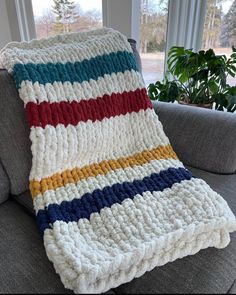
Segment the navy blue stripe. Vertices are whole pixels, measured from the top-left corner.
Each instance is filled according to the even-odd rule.
[[[121,72],[123,73],[127,70],[132,70],[138,71],[137,65],[134,56],[132,52],[122,51],[117,51],[119,52],[114,52],[95,57],[88,60],[84,60],[81,62],[76,62],[74,63],[68,62],[64,64],[62,63],[32,64],[34,63],[20,64],[16,64],[13,69],[13,75],[17,88],[19,88],[22,82],[27,80],[34,82],[32,83],[38,82],[44,85],[47,83],[60,82],[64,82],[68,81],[72,83],[77,82],[89,81],[91,79],[97,80],[100,77],[104,76],[105,74],[109,74]]]
[[[184,180],[189,180],[192,178],[192,174],[187,170],[183,168],[169,168],[168,170],[162,171],[158,174],[155,173],[141,180],[136,180],[132,182],[117,183],[111,186],[108,186],[103,189],[97,189],[91,193],[87,193],[80,198],[82,199],[75,199],[71,201],[65,201],[60,204],[51,204],[44,210],[39,210],[37,216],[37,220],[41,233],[43,233],[45,229],[50,228],[53,223],[57,221],[71,222],[73,221],[77,222],[82,218],[89,219],[92,213],[99,213],[103,208],[108,207],[110,208],[113,204],[121,204],[126,198],[133,199],[137,194],[141,194],[147,191],[153,192],[156,191],[162,191],[167,188],[171,188],[173,184],[178,183]]]

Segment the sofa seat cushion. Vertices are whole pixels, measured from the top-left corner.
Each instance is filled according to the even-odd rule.
[[[184,294],[192,293],[203,294],[225,294],[235,289],[236,271],[236,233],[234,233],[230,244],[228,247],[222,250],[211,248],[204,250],[193,256],[189,256],[180,260],[168,264],[162,267],[157,268],[141,277],[127,284],[121,286],[114,290],[118,293],[129,294],[145,293],[150,294],[169,294],[173,293]],[[203,179],[214,189],[224,197],[235,214],[236,214],[236,192],[235,188],[236,180],[236,175],[217,175],[193,168],[188,167],[194,175]]]
[[[65,289],[46,256],[41,238],[39,236],[36,225],[32,217],[25,212],[20,205],[12,201],[8,201],[0,206],[0,230],[1,240],[0,244],[1,258],[0,281],[1,293],[16,294],[22,293],[37,294],[43,293],[56,294],[68,294],[72,292]],[[233,235],[231,244],[226,249],[222,250],[211,249],[205,250],[194,256],[185,258],[156,269],[140,278],[121,286],[113,291],[126,294],[131,293],[228,293],[232,293],[236,276],[235,264],[236,262],[236,237]],[[109,293],[114,294],[111,290]]]
[[[14,293],[18,294],[27,293],[50,293],[69,293],[69,291],[65,290],[58,275],[54,271],[53,267],[46,256],[42,240],[38,232],[36,224],[33,218],[24,211],[20,205],[13,201],[8,201],[0,206],[0,237],[1,235],[0,246],[1,259],[0,262],[0,293]]]
[[[125,294],[226,294],[233,290],[236,274],[235,266],[236,262],[236,236],[234,235],[231,243],[225,250],[210,249],[204,250],[194,256],[190,256],[166,265],[162,267],[157,268],[141,277],[127,284],[121,286],[115,290],[115,292]]]
[[[72,294],[73,292],[64,288],[59,277],[47,257],[44,248],[43,241],[40,236],[34,218],[30,215],[28,215],[26,210],[14,201],[9,200],[0,206],[0,251],[1,255],[0,262],[0,294]],[[111,290],[108,294],[114,294]]]
[[[151,272],[147,273],[142,277],[120,287],[115,290],[118,293],[160,293],[224,293],[231,292],[235,289],[236,271],[236,234],[233,234],[231,244],[224,250],[210,249],[204,250],[194,256],[190,256],[185,258],[155,269]],[[30,246],[30,254],[28,262],[33,270],[37,287],[41,282],[43,290],[49,288],[57,288],[54,290],[61,290],[58,276],[53,276],[54,271],[51,265],[48,261],[44,252],[42,241],[40,241],[35,224],[28,216],[13,210],[8,205],[8,211],[4,213],[8,220],[5,224],[7,228],[7,222],[15,224],[17,222],[18,231],[22,230],[24,234],[17,243],[17,248],[21,243],[26,252],[20,255],[15,248],[9,250],[13,252],[13,257],[9,261],[22,260],[21,255],[27,256],[27,252]],[[186,167],[191,170],[194,175],[203,179],[215,190],[222,195],[229,205],[236,215],[236,192],[235,187],[236,179],[236,175],[220,175],[207,172],[190,167]],[[33,210],[30,193],[28,191],[16,197],[16,200],[25,206],[32,214]],[[42,282],[47,276],[50,281],[52,280],[52,286],[44,286]],[[35,259],[39,259],[39,263],[34,268],[33,263]],[[11,225],[13,229],[10,235],[14,236],[15,226]],[[0,220],[5,215],[0,214]],[[24,242],[29,244],[24,248]],[[5,253],[9,247],[6,244]],[[34,284],[28,288],[34,288]],[[7,215],[13,214],[11,218]],[[0,275],[0,286],[2,284]],[[34,248],[38,254],[33,251]],[[4,209],[0,206],[0,210]],[[7,286],[8,282],[4,285]]]
[[[29,190],[26,191],[18,195],[12,195],[13,199],[21,205],[24,206],[31,215],[35,216],[35,212],[33,204],[33,200],[31,194]]]
[[[0,234],[2,238],[0,244],[1,258],[0,281],[1,291],[8,293],[14,292],[17,293],[64,293],[69,291],[64,289],[50,262],[48,260],[45,253],[42,241],[39,236],[36,225],[32,217],[27,215],[18,204],[9,201],[0,206]],[[155,269],[151,272],[147,273],[143,276],[117,288],[114,292],[127,294],[130,293],[187,293],[230,293],[235,289],[236,271],[235,267],[236,263],[236,235],[233,233],[231,244],[224,250],[210,249],[204,250],[194,256],[184,258]],[[236,193],[235,189],[236,175],[218,175],[202,171],[194,168],[188,167],[196,177],[200,177],[204,179],[227,200],[232,210],[236,215]],[[32,203],[29,191],[15,198],[19,201],[23,197],[27,207],[32,211]]]

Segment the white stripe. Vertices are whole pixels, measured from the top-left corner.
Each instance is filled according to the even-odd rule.
[[[88,59],[101,55],[119,51],[127,51],[132,52],[132,49],[125,36],[118,32],[113,30],[102,29],[100,30],[83,33],[68,34],[63,36],[59,36],[43,40],[37,40],[27,43],[11,43],[1,50],[1,64],[11,72],[15,64],[21,64],[32,63],[37,64],[41,63],[45,64],[50,62],[55,63],[79,62]]]
[[[100,121],[92,122],[93,121],[81,122],[76,126],[69,125],[66,127],[60,123],[56,128],[52,126],[48,125],[44,128],[32,126],[30,136],[32,143],[31,149],[33,154],[32,167],[30,175],[30,180],[34,179],[39,181],[43,178],[51,176],[56,173],[60,173],[68,169],[72,169],[76,167],[81,167],[106,160],[117,159],[121,157],[127,157],[143,151],[153,149],[160,145],[165,146],[169,144],[169,140],[164,133],[160,122],[153,109],[147,109],[146,111],[142,110],[137,113],[134,112],[129,114],[114,117]]]
[[[129,71],[128,70],[123,73],[113,73],[110,75],[106,74],[104,77],[100,77],[96,80],[90,79],[89,81],[85,81],[81,83],[75,82],[74,83],[68,82],[55,82],[52,84],[48,83],[43,85],[38,82],[33,83],[30,81],[24,81],[22,82],[19,90],[19,94],[25,105],[29,102],[40,103],[44,101],[48,102],[75,101],[80,101],[84,99],[89,99],[94,98],[101,97],[105,94],[110,95],[113,93],[122,93],[125,91],[135,91],[136,89],[144,87],[142,77],[140,73],[133,70]]]
[[[141,195],[137,195],[133,200],[127,199],[121,204],[115,204],[110,208],[103,208],[100,213],[91,214],[90,220],[82,219],[78,222],[68,222],[58,221],[54,223],[52,229],[47,229],[44,234],[44,242],[49,259],[53,262],[56,270],[60,275],[66,287],[72,289],[77,293],[104,292],[111,288],[140,276],[145,272],[154,268],[188,255],[192,255],[207,247],[213,247],[222,248],[227,246],[230,240],[229,232],[236,227],[236,221],[226,202],[203,181],[198,179],[194,179],[173,185],[172,189],[167,189],[162,192],[146,192]]]
[[[153,173],[159,173],[170,168],[176,168],[183,167],[183,164],[179,160],[170,159],[166,160],[153,160],[141,166],[128,167],[123,169],[118,169],[109,172],[105,175],[101,174],[95,177],[91,177],[82,180],[77,183],[70,183],[63,187],[60,187],[55,190],[47,190],[44,194],[40,194],[34,198],[34,205],[36,213],[51,204],[56,204],[60,205],[64,201],[71,201],[74,199],[80,199],[84,194],[93,192],[94,190],[99,189],[101,190],[107,186],[111,186],[117,183],[132,182],[135,180],[140,180],[147,176],[149,176]]]

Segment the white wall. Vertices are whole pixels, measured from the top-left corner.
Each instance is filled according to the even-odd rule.
[[[9,23],[8,17],[6,4],[5,0],[0,0],[0,48],[1,48],[7,44],[8,42],[12,41],[12,38]]]

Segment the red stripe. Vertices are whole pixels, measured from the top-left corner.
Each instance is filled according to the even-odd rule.
[[[134,91],[119,93],[113,93],[111,96],[105,95],[96,99],[83,100],[79,101],[52,103],[44,102],[37,104],[30,102],[25,106],[30,127],[44,127],[47,125],[57,126],[58,124],[62,124],[66,126],[69,124],[76,126],[80,122],[85,122],[89,120],[95,121],[98,120],[100,121],[106,118],[122,115],[133,112],[137,112],[143,109],[152,108],[151,102],[147,95],[146,88],[138,89]]]

